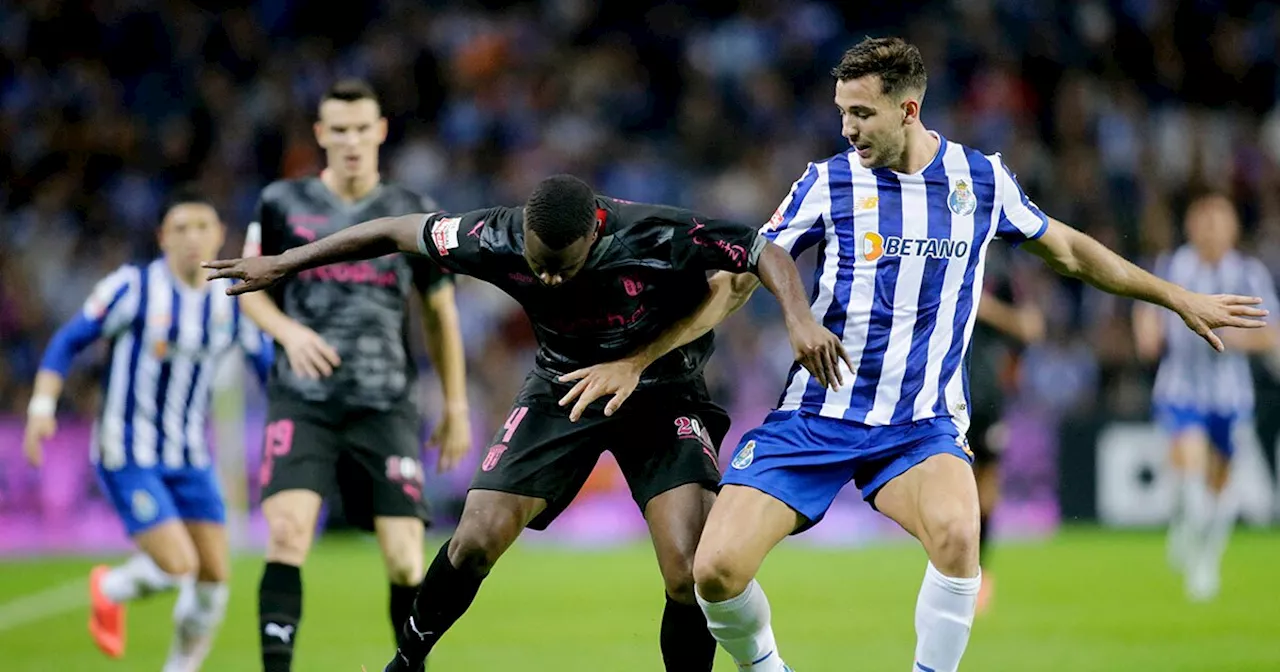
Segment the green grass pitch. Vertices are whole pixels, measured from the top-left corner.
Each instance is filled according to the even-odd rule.
[[[1154,533],[1119,533],[1085,528],[1066,530],[1050,541],[997,546],[992,560],[997,592],[993,611],[977,620],[963,669],[987,671],[1280,670],[1280,533],[1238,532],[1226,558],[1222,595],[1210,605],[1190,605],[1183,600],[1178,577],[1165,566],[1162,537]],[[536,545],[517,545],[486,583],[474,607],[437,647],[431,672],[520,670],[636,672],[662,670],[656,642],[663,594],[651,550],[645,544],[602,550],[575,550]],[[760,576],[773,604],[774,622],[783,655],[800,672],[909,669],[914,642],[912,610],[925,559],[915,546],[903,543],[856,550],[825,550],[789,542],[771,557]],[[62,612],[21,625],[23,611],[38,608],[15,600],[84,578],[92,560],[76,558],[0,563],[0,669],[9,672],[159,670],[168,647],[172,594],[130,606],[129,650],[124,661],[109,661],[99,655],[86,634],[84,605],[69,604]],[[332,538],[319,544],[304,572],[305,612],[294,669],[303,672],[379,671],[393,650],[386,612],[386,586],[375,544],[363,538]],[[260,559],[237,558],[229,616],[205,670],[247,672],[258,669],[255,598]],[[722,653],[715,671],[730,672],[736,668]]]

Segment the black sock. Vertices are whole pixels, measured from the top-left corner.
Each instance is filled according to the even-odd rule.
[[[399,655],[408,662],[407,669],[417,669],[412,666],[423,661],[440,638],[465,612],[474,600],[484,577],[454,567],[447,556],[451,540],[444,543],[429,568],[413,603],[410,619],[405,623]]]
[[[289,672],[300,619],[302,612],[302,587],[299,567],[275,562],[268,562],[261,579],[258,598],[262,665],[264,672]]]
[[[985,569],[987,563],[990,529],[990,523],[988,514],[982,514],[980,517],[980,529],[979,544],[980,566]]]
[[[713,667],[717,644],[708,629],[705,616],[697,603],[690,605],[675,601],[668,594],[661,624],[660,644],[666,672],[710,672]]]
[[[389,596],[389,613],[397,645],[399,645],[402,634],[411,611],[414,600],[419,588],[417,585],[407,586],[391,584]]]

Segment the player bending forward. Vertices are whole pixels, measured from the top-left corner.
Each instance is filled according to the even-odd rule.
[[[80,313],[58,331],[44,354],[29,407],[25,441],[26,456],[34,466],[42,462],[42,443],[56,432],[54,413],[66,374],[76,353],[100,338],[111,342],[103,408],[97,422],[90,454],[101,486],[142,554],[116,567],[97,566],[92,570],[90,631],[99,648],[111,658],[123,657],[126,643],[125,602],[177,587],[180,593],[174,608],[175,636],[163,672],[193,672],[200,669],[225,610],[228,594],[228,553],[223,499],[205,439],[211,383],[222,355],[240,343],[264,379],[270,364],[271,348],[225,291],[230,283],[224,280],[205,281],[201,263],[214,259],[223,244],[224,228],[214,208],[202,198],[183,194],[168,208],[158,233],[163,257],[142,266],[125,265],[99,283]]]
[[[643,347],[669,326],[687,318],[708,293],[707,272],[715,269],[756,274],[781,301],[796,353],[824,382],[832,380],[841,351],[837,339],[809,314],[794,261],[779,247],[768,243],[752,228],[673,207],[630,203],[601,197],[572,175],[542,180],[523,208],[497,207],[454,215],[436,213],[374,220],[278,256],[216,263],[214,276],[248,280],[238,291],[258,289],[293,273],[338,260],[375,256],[398,250],[426,255],[449,270],[483,279],[511,294],[527,312],[540,345],[535,364],[472,482],[457,530],[430,565],[402,637],[402,646],[387,670],[415,672],[442,635],[467,610],[488,573],[525,527],[543,529],[571,503],[605,448],[613,452],[650,529],[667,593],[659,640],[667,671],[711,671],[716,647],[693,595],[693,554],[719,479],[716,456],[729,419],[709,398],[702,373],[713,347],[710,333],[665,357],[648,359]],[[566,409],[563,403],[576,369],[634,354],[651,365],[638,384],[626,413],[598,407]]]
[[[998,155],[984,155],[925,129],[919,116],[927,78],[919,50],[900,39],[869,39],[848,50],[835,70],[835,99],[851,149],[810,165],[762,232],[794,255],[821,241],[820,276],[811,312],[841,339],[854,364],[843,376],[853,383],[832,391],[793,366],[778,408],[742,438],[699,543],[694,569],[698,596],[713,635],[744,671],[786,670],[773,637],[768,600],[754,577],[766,555],[783,538],[818,523],[840,489],[852,479],[873,506],[920,540],[930,558],[917,602],[915,669],[922,672],[956,671],[969,637],[979,585],[979,503],[968,444],[969,403],[963,370],[982,282],[984,255],[994,237],[1021,244],[1060,273],[1087,281],[1105,291],[1168,307],[1216,348],[1222,348],[1214,327],[1263,327],[1258,297],[1198,295],[1144,272],[1082,233],[1045,216],[1025,195]],[[664,347],[675,347],[718,323],[751,294],[755,279],[716,277],[717,289],[682,333],[668,331]]]

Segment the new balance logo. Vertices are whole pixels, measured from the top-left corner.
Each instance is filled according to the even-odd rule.
[[[264,635],[277,638],[286,644],[290,643],[292,635],[296,628],[292,625],[282,625],[272,622],[264,625]]]

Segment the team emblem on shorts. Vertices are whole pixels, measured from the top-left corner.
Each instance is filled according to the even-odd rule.
[[[496,444],[490,448],[481,466],[482,470],[486,472],[492,471],[497,465],[502,455],[508,447],[504,444]]]
[[[157,516],[158,512],[158,508],[154,499],[149,493],[144,490],[135,490],[132,495],[131,500],[131,505],[133,517],[139,522],[149,522]]]
[[[955,184],[954,190],[949,194],[948,201],[949,208],[957,215],[965,216],[973,214],[977,206],[976,198],[965,180],[958,180]]]
[[[754,451],[756,444],[756,440],[750,440],[740,449],[731,462],[732,467],[739,470],[745,469],[753,463],[754,457]]]

